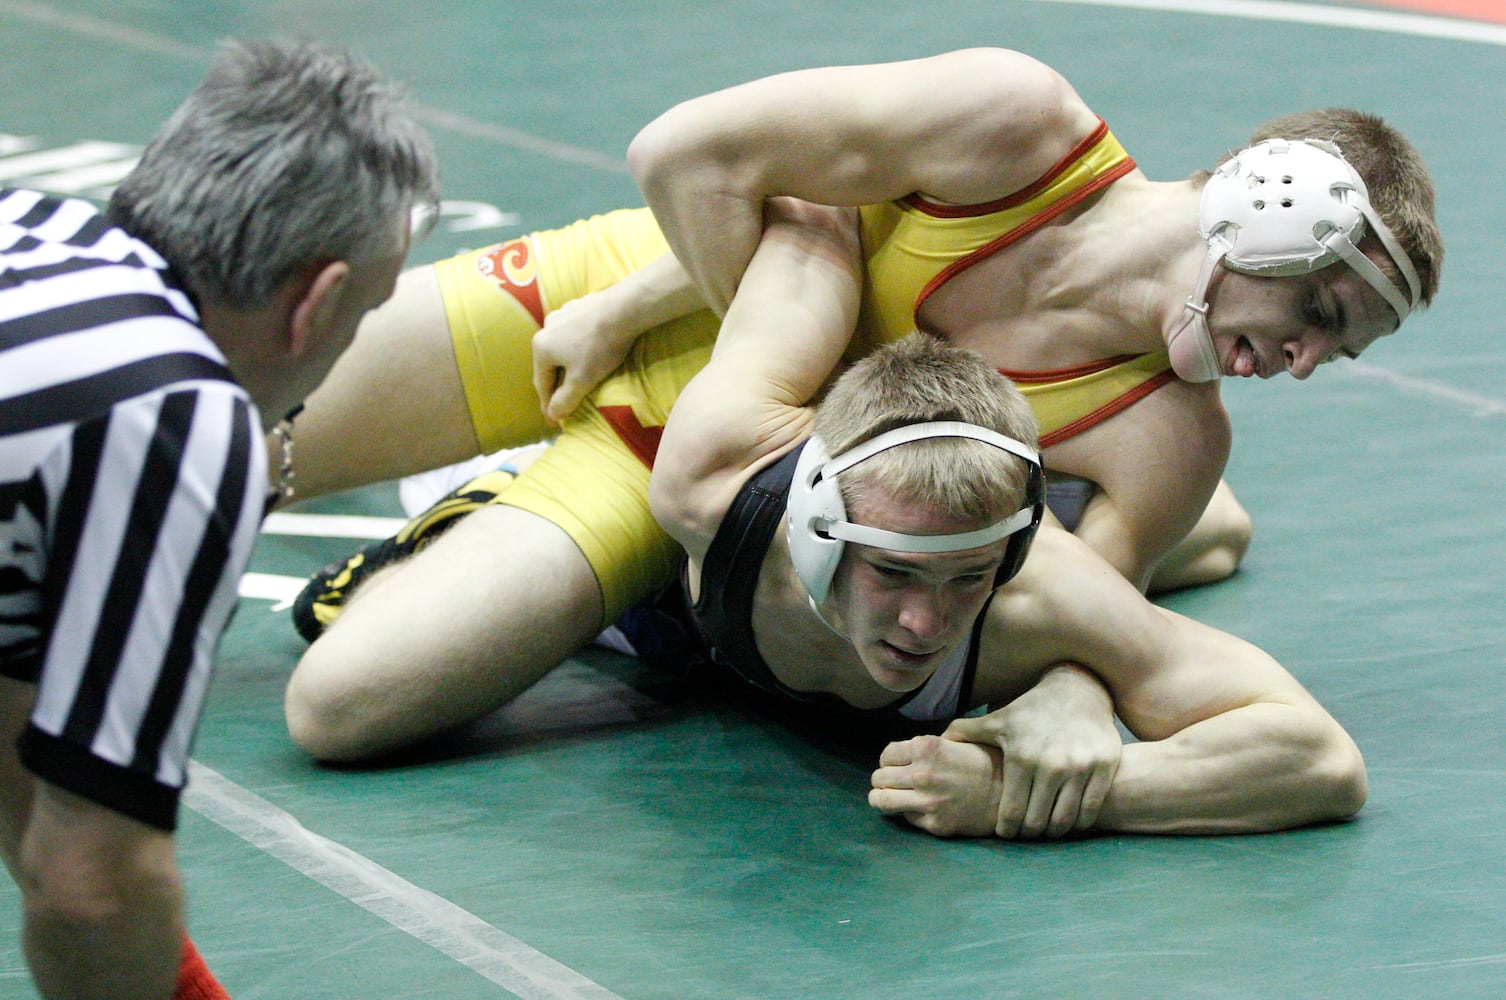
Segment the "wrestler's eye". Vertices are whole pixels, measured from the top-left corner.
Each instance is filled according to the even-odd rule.
[[[1309,300],[1304,310],[1304,320],[1311,326],[1324,331],[1335,330],[1339,324],[1336,315],[1325,306],[1320,295],[1314,294]]]
[[[1331,290],[1319,284],[1313,290],[1303,310],[1304,321],[1320,331],[1337,336],[1343,336],[1347,327],[1347,316],[1342,302],[1335,297]]]

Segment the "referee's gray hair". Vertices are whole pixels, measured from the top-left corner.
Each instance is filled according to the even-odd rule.
[[[136,167],[114,191],[107,211],[111,221],[149,244],[169,262],[194,295],[236,307],[264,306],[284,282],[308,268],[339,260],[369,260],[394,253],[413,209],[432,221],[437,215],[438,173],[432,141],[406,110],[402,94],[360,58],[308,42],[227,42],[203,80],[153,137]]]

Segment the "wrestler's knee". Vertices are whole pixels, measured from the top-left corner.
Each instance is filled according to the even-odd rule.
[[[1221,483],[1199,526],[1200,531],[1206,531],[1208,556],[1224,576],[1232,575],[1245,557],[1253,538],[1253,522],[1249,514],[1225,483]]]
[[[1221,483],[1193,531],[1159,565],[1150,583],[1149,592],[1153,594],[1219,582],[1233,575],[1247,552],[1253,536],[1253,523],[1248,513],[1225,484]]]
[[[289,734],[294,743],[317,759],[332,762],[355,761],[386,750],[385,742],[377,737],[380,721],[370,698],[364,697],[358,686],[345,679],[349,676],[336,648],[327,635],[310,646],[291,676],[285,693],[284,710]]]

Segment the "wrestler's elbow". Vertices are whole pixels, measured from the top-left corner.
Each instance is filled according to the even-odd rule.
[[[663,450],[650,480],[648,499],[651,513],[662,528],[673,535],[684,519],[684,481],[670,470],[670,464],[663,461]]]
[[[1360,750],[1351,738],[1336,723],[1332,723],[1333,732],[1323,745],[1312,768],[1314,780],[1314,800],[1322,811],[1318,819],[1335,820],[1347,818],[1359,812],[1365,804],[1368,794],[1368,779],[1366,766]]]
[[[689,153],[680,137],[680,130],[675,127],[676,111],[672,109],[652,121],[637,133],[630,142],[626,154],[626,161],[631,175],[645,195],[658,190],[665,184],[676,163],[681,162]]]
[[[1209,537],[1207,546],[1210,558],[1219,564],[1218,569],[1225,577],[1231,575],[1238,568],[1249,549],[1253,536],[1253,521],[1247,510],[1230,496],[1227,502],[1220,504],[1216,511],[1211,509],[1204,514]]]
[[[650,510],[660,527],[680,544],[693,552],[701,540],[708,540],[715,534],[726,511],[726,502],[718,502],[704,487],[705,479],[683,473],[694,470],[681,466],[671,473],[663,460],[663,450],[650,482],[649,497]]]

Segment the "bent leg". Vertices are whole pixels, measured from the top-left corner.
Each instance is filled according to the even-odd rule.
[[[1251,542],[1253,526],[1250,516],[1235,497],[1227,483],[1221,480],[1193,531],[1172,550],[1157,568],[1148,590],[1152,594],[1222,581],[1232,575],[1240,564]]]
[[[284,706],[292,739],[319,759],[347,762],[386,753],[478,719],[516,697],[598,633],[602,623],[602,596],[593,569],[568,535],[549,520],[518,508],[500,505],[477,510],[426,549],[369,580],[333,625],[308,649],[290,679]]]

